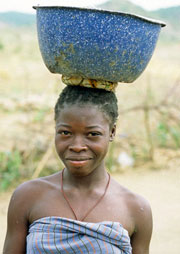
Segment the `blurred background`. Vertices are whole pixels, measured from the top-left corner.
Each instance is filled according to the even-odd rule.
[[[148,67],[138,80],[132,84],[119,84],[116,92],[119,100],[119,118],[116,138],[110,147],[106,162],[107,167],[114,177],[122,184],[146,197],[152,205],[154,221],[154,229],[151,247],[151,254],[180,254],[180,243],[179,239],[180,231],[180,0],[149,1],[137,0],[82,1],[78,0],[78,6],[95,6],[104,9],[114,10],[133,13],[164,21],[167,25],[162,31],[156,49]],[[38,45],[36,30],[36,20],[35,11],[31,8],[38,2],[28,0],[24,2],[12,0],[1,3],[0,10],[0,112],[1,119],[0,138],[0,223],[1,227],[0,236],[0,252],[2,248],[6,230],[6,219],[8,203],[14,188],[24,181],[41,176],[53,173],[64,168],[57,157],[54,146],[54,117],[53,109],[59,94],[63,87],[60,75],[51,74],[46,68],[41,57]],[[77,5],[77,1],[67,1],[58,1],[65,5]]]

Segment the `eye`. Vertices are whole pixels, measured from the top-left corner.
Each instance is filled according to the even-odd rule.
[[[88,132],[88,137],[96,137],[101,135],[101,133],[97,132],[90,132],[89,134]]]
[[[58,134],[65,136],[70,136],[71,134],[71,132],[67,131],[63,130],[65,131],[58,131]]]

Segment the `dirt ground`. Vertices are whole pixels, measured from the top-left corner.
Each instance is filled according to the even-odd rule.
[[[180,233],[180,164],[176,162],[176,168],[171,168],[163,170],[148,169],[148,170],[139,169],[129,170],[131,169],[124,170],[124,172],[120,174],[115,174],[114,177],[123,185],[128,187],[132,190],[142,195],[148,199],[151,205],[153,213],[154,227],[150,254],[180,254],[180,243],[179,239]],[[8,204],[10,197],[11,193],[0,194],[0,254],[2,249],[3,244],[6,230],[6,217]]]

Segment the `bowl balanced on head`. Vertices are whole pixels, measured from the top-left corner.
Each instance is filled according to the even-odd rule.
[[[64,165],[64,169],[60,169],[57,173],[21,184],[14,192],[10,202],[8,216],[8,228],[3,253],[78,253],[91,253],[148,254],[152,230],[152,217],[149,203],[142,197],[124,187],[111,177],[106,168],[105,159],[110,142],[114,140],[116,129],[116,123],[118,116],[118,104],[114,90],[118,82],[131,82],[137,78],[146,66],[152,54],[162,24],[157,22],[133,15],[111,12],[88,9],[61,7],[37,7],[37,18],[39,42],[43,58],[50,71],[63,74],[63,80],[67,85],[59,96],[55,108],[55,145],[57,153]]]
[[[130,14],[117,12],[113,12],[94,9],[75,8],[71,7],[39,6],[35,7],[37,11],[37,27],[40,50],[44,61],[48,69],[54,73],[59,73],[69,77],[77,77],[99,81],[100,80],[114,82],[123,82],[130,83],[137,79],[146,67],[153,54],[161,28],[165,25],[161,22]]]

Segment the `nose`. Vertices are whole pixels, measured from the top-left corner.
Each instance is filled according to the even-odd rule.
[[[83,139],[84,138],[77,136],[79,137],[74,137],[74,140],[73,138],[72,142],[69,147],[69,150],[74,152],[78,153],[82,151],[86,151],[88,149],[86,145],[84,144]]]

